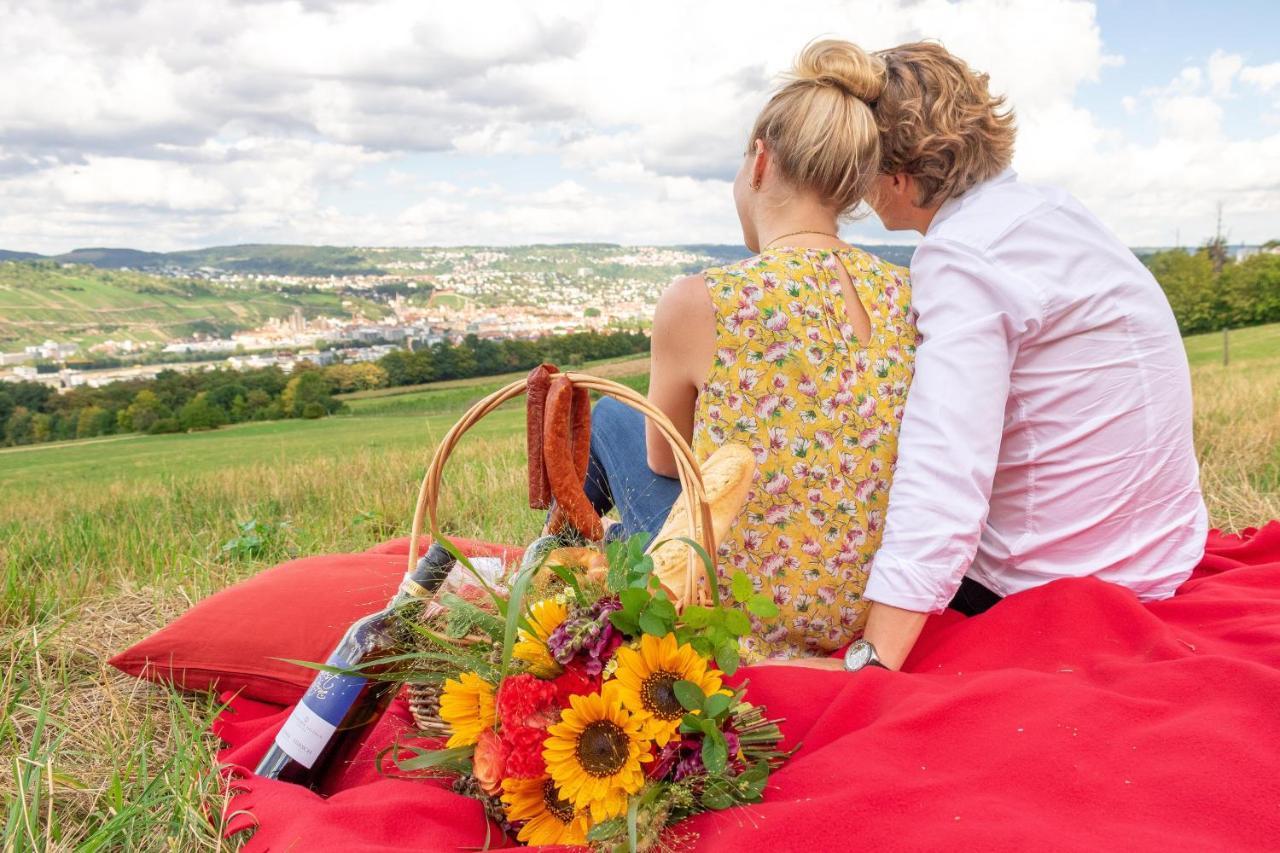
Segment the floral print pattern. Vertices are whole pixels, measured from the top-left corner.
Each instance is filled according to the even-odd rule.
[[[697,458],[705,459],[723,442],[740,442],[752,448],[759,466],[742,515],[719,549],[721,574],[745,570],[758,590],[770,595],[779,607],[780,617],[764,623],[752,615],[754,633],[742,642],[746,660],[828,653],[850,642],[864,626],[867,604],[862,597],[870,561],[879,546],[896,455],[898,431],[913,370],[916,339],[906,271],[859,250],[781,249],[704,273],[717,318],[717,348],[712,369],[698,397],[693,446]],[[848,319],[836,264],[843,264],[871,321],[871,340],[859,342]]]

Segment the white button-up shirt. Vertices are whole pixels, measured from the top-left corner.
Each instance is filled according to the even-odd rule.
[[[1092,576],[1130,588],[1143,600],[1166,598],[1186,579],[1203,552],[1207,523],[1192,438],[1192,400],[1187,359],[1170,307],[1157,282],[1129,249],[1067,192],[1021,184],[1010,170],[941,206],[911,261],[913,301],[922,338],[902,427],[882,546],[875,557],[865,597],[919,613],[943,611],[966,575],[1003,596],[1066,577]]]

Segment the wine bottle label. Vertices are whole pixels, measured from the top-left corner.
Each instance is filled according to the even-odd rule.
[[[367,680],[362,676],[325,672],[319,672],[275,739],[276,744],[297,762],[310,769],[356,699]],[[326,662],[330,667],[349,668],[354,663],[344,659],[337,653]]]

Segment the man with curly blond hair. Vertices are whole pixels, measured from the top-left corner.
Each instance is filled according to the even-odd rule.
[[[883,64],[883,89],[871,105],[881,136],[881,165],[868,201],[887,228],[923,234],[910,267],[921,342],[902,427],[882,546],[875,558],[864,597],[874,602],[863,639],[852,647],[845,665],[901,667],[928,615],[950,606],[972,615],[1008,596],[1062,578],[1091,576],[1129,588],[1143,601],[1168,597],[1186,579],[1203,552],[1207,523],[1192,440],[1190,379],[1185,353],[1167,300],[1149,272],[1097,218],[1063,190],[1023,184],[1010,168],[1016,132],[1012,111],[988,90],[987,78],[935,43],[913,43],[875,54]]]

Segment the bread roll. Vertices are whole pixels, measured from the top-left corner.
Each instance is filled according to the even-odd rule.
[[[745,505],[756,468],[755,457],[749,448],[740,444],[724,444],[700,465],[706,496],[711,509],[712,526],[717,544],[725,538]],[[688,560],[693,551],[686,543],[671,541],[652,551],[655,567],[654,572],[678,605],[694,599],[694,591],[689,589]],[[653,542],[659,543],[679,537],[695,538],[682,494],[676,501],[663,527]],[[697,567],[695,579],[705,574],[701,560],[694,554]]]

